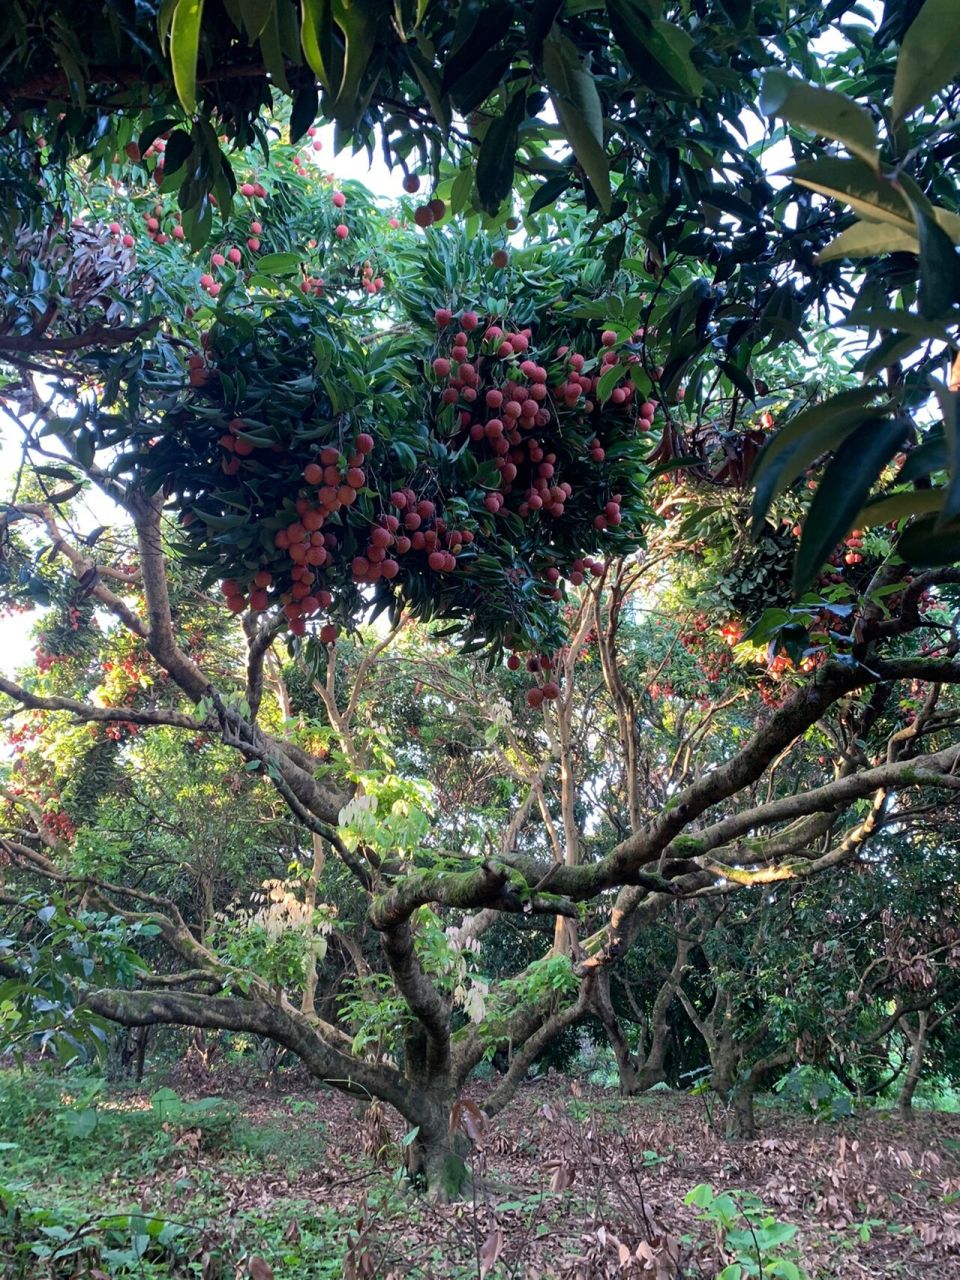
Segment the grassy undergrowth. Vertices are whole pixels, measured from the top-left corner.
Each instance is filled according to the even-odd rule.
[[[236,1204],[235,1187],[255,1186],[277,1168],[288,1174],[322,1167],[326,1150],[325,1125],[314,1115],[295,1118],[296,1142],[291,1141],[290,1124],[251,1124],[232,1101],[215,1098],[187,1102],[163,1087],[145,1096],[104,1087],[101,1080],[76,1077],[60,1079],[0,1072],[0,1274],[7,1280],[36,1280],[78,1276],[139,1278],[197,1276],[207,1280],[259,1271],[255,1259],[270,1258],[277,1273],[292,1279],[341,1276],[349,1243],[340,1211],[321,1202],[264,1196],[263,1208]]]
[[[650,1274],[696,1280],[808,1280],[911,1279],[929,1259],[944,1276],[960,1257],[960,1230],[955,1211],[960,1128],[952,1115],[912,1131],[884,1112],[840,1113],[808,1089],[786,1106],[784,1093],[767,1102],[762,1136],[754,1143],[727,1142],[717,1101],[659,1093],[628,1100],[566,1080],[543,1081],[523,1092],[510,1116],[481,1130],[470,1163],[471,1183],[460,1203],[436,1207],[414,1192],[402,1175],[402,1130],[378,1104],[363,1110],[333,1091],[283,1097],[252,1075],[233,1086],[214,1076],[210,1087],[237,1089],[230,1097],[185,1098],[157,1083],[135,1090],[93,1077],[0,1071],[0,1280],[325,1280],[462,1280]]]

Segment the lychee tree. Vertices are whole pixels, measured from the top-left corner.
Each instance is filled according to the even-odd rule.
[[[220,579],[230,608],[283,617],[295,636],[318,619],[329,637],[356,615],[361,598],[385,609],[405,600],[422,616],[462,622],[469,642],[549,648],[559,642],[558,609],[567,579],[575,587],[598,568],[597,553],[620,554],[639,544],[648,512],[641,484],[649,469],[700,448],[706,473],[710,433],[740,453],[741,484],[771,412],[752,405],[722,368],[708,387],[705,376],[738,324],[736,306],[718,306],[703,274],[678,264],[669,278],[637,255],[645,241],[622,228],[602,238],[568,217],[560,244],[499,249],[495,237],[433,229],[420,241],[354,184],[340,190],[297,151],[275,146],[270,170],[248,158],[237,201],[244,204],[201,258],[191,254],[183,219],[168,199],[132,185],[120,165],[105,183],[87,184],[88,217],[47,235],[42,246],[56,280],[45,315],[50,337],[30,333],[10,355],[22,414],[45,412],[44,433],[58,436],[82,466],[96,459],[106,478],[176,494],[183,530],[179,552]],[[33,298],[22,273],[12,280],[7,327],[27,328]],[[52,416],[30,379],[41,369],[77,407]],[[708,347],[676,364],[674,345],[709,330]],[[693,380],[681,406],[670,389],[682,366]],[[23,258],[37,250],[36,237],[26,237]],[[474,627],[482,599],[484,626]]]
[[[468,640],[550,648],[560,640],[557,618],[565,580],[581,583],[595,552],[623,552],[637,544],[646,511],[640,484],[656,405],[642,394],[646,376],[630,349],[634,333],[595,329],[577,315],[577,296],[538,312],[533,289],[572,292],[563,275],[576,270],[576,258],[554,253],[549,269],[529,250],[513,279],[484,261],[490,248],[482,242],[454,247],[443,266],[457,278],[453,288],[460,306],[425,307],[417,328],[408,320],[401,335],[358,342],[336,310],[315,299],[268,297],[220,315],[187,366],[148,373],[151,409],[136,435],[148,445],[127,453],[114,472],[175,495],[182,512],[184,555],[220,577],[229,608],[282,612],[295,636],[319,615],[331,625],[348,623],[367,599],[376,609],[410,603],[419,617],[463,621]],[[513,295],[479,312],[461,302],[472,294],[490,303],[493,288]]]
[[[747,670],[716,662],[693,698],[668,656],[680,639],[637,638],[628,624],[636,607],[673,614],[700,533],[675,524],[675,462],[641,489],[635,450],[650,448],[642,399],[648,341],[602,275],[557,283],[531,252],[529,288],[549,305],[487,329],[507,311],[484,296],[489,246],[452,242],[446,256],[435,243],[383,353],[351,331],[347,311],[278,277],[238,278],[217,303],[209,338],[186,347],[173,325],[141,345],[104,395],[78,396],[72,417],[35,405],[68,449],[53,462],[37,423],[26,432],[39,492],[17,492],[4,515],[7,582],[34,590],[63,561],[66,643],[44,644],[34,672],[0,687],[32,724],[57,714],[104,726],[109,741],[130,742],[156,725],[219,739],[281,797],[304,832],[334,852],[382,948],[382,998],[360,994],[334,1018],[296,999],[307,953],[293,920],[319,927],[317,885],[282,890],[283,946],[204,940],[192,914],[163,894],[74,861],[75,819],[19,806],[4,851],[23,879],[60,885],[49,942],[60,947],[79,901],[97,917],[79,916],[81,929],[149,930],[148,959],[160,945],[175,963],[158,984],[128,954],[56,986],[74,1034],[88,1016],[137,1026],[164,1023],[257,1032],[298,1054],[318,1079],[393,1103],[416,1129],[415,1162],[437,1186],[457,1180],[459,1139],[451,1144],[449,1118],[472,1067],[498,1043],[515,1047],[507,1075],[487,1104],[502,1107],[530,1062],[557,1033],[595,1010],[616,1045],[621,1034],[606,990],[611,970],[643,927],[679,897],[818,872],[852,857],[895,811],[894,797],[906,786],[952,786],[951,711],[919,717],[906,755],[884,709],[892,687],[926,680],[943,692],[958,678],[945,611],[953,573],[914,576],[887,555],[850,604],[856,623],[806,671],[782,666],[767,706]],[[297,567],[290,526],[326,533],[328,519],[338,538],[364,537],[340,563],[341,623],[355,622],[384,583],[369,580],[379,533],[410,538],[411,570],[394,578],[413,613],[470,628],[490,656],[515,643],[502,665],[507,711],[482,688],[440,684],[440,697],[483,706],[490,743],[514,785],[465,844],[459,807],[434,829],[414,769],[386,768],[355,736],[378,712],[361,698],[385,639],[360,646],[351,682],[337,686],[337,655],[347,646],[318,615],[294,629],[287,652],[318,687],[330,733],[301,730],[275,673],[272,644],[295,620],[271,594],[277,562]],[[566,465],[595,451],[585,474],[632,456],[634,484],[620,524],[589,486],[587,514],[539,468],[542,460],[498,451],[509,418],[520,442],[542,430]],[[473,946],[500,915],[547,918],[543,956],[487,993]],[[437,533],[437,504],[409,482],[424,474],[439,494],[451,474],[466,504],[455,568],[429,564],[439,547],[414,549],[410,513]],[[49,489],[73,477],[99,489],[124,511],[130,526],[73,535],[75,488]],[[97,613],[118,632],[108,680],[91,686],[69,654]],[[334,380],[300,331],[338,343],[365,378]],[[478,601],[458,552],[479,544],[494,564]],[[269,438],[229,427],[254,386]],[[399,1029],[399,1066],[365,1053],[385,1020]],[[810,786],[793,794],[777,764],[786,751],[810,763]],[[522,614],[525,546],[544,557],[532,604]],[[533,359],[540,325],[569,348],[554,361]],[[836,719],[831,747],[809,760],[813,727]],[[610,709],[605,734],[581,733],[597,697]],[[485,298],[486,326],[472,325],[461,289]],[[33,981],[15,1009],[19,1027],[46,989]],[[742,637],[717,617],[715,645],[725,653]],[[47,908],[6,891],[18,921]],[[483,438],[461,419],[483,392]],[[326,466],[337,467],[336,511],[322,498]],[[276,511],[261,492],[288,512],[264,540],[258,527]],[[767,681],[766,652],[754,644],[743,653]],[[549,422],[539,424],[523,404],[552,404]],[[636,520],[659,500],[662,529]],[[267,591],[266,609],[249,610],[248,588]],[[398,678],[422,670],[419,654],[407,653]],[[660,644],[668,665],[650,671],[646,655]],[[598,837],[601,792],[613,811]],[[770,772],[769,799],[759,801],[753,787]],[[234,588],[210,598],[225,571]],[[613,568],[606,547],[630,551]],[[539,833],[524,833],[532,813],[543,820]],[[244,614],[242,627],[229,633],[231,611]],[[722,709],[754,699],[750,714]],[[931,633],[923,655],[911,636]],[[547,386],[545,400],[517,392]],[[329,396],[350,397],[334,412]]]
[[[513,772],[514,786],[470,832],[457,805],[438,823],[413,770],[377,756],[377,672],[392,639],[380,633],[357,645],[349,677],[336,675],[347,640],[268,658],[275,631],[265,621],[239,629],[170,544],[181,536],[166,524],[166,498],[131,485],[122,493],[138,544],[134,574],[70,532],[65,504],[20,501],[7,509],[23,544],[56,549],[42,564],[64,564],[64,594],[82,597],[112,631],[131,638],[152,676],[118,707],[61,663],[0,684],[17,727],[38,717],[137,726],[135,740],[156,726],[219,740],[282,798],[305,837],[317,837],[365,910],[367,930],[381,941],[382,994],[361,993],[334,1017],[325,1003],[304,1010],[298,982],[306,956],[293,920],[303,921],[304,887],[282,890],[269,919],[283,909],[282,948],[200,937],[195,918],[166,894],[75,862],[73,830],[49,830],[25,805],[16,806],[2,845],[14,878],[3,892],[18,925],[4,962],[20,1027],[53,978],[30,969],[30,956],[64,944],[77,908],[85,938],[103,925],[125,958],[60,976],[58,1000],[72,999],[69,1033],[75,1037],[87,1016],[134,1026],[168,1024],[246,1031],[267,1037],[299,1056],[318,1080],[393,1104],[418,1131],[411,1148],[417,1165],[437,1187],[456,1182],[461,1140],[451,1138],[450,1118],[472,1067],[499,1042],[514,1046],[508,1075],[487,1101],[492,1111],[505,1103],[529,1063],[553,1036],[604,1002],[602,985],[641,929],[680,896],[723,894],[739,886],[816,875],[856,857],[914,787],[950,793],[957,756],[951,688],[959,678],[942,601],[951,575],[916,577],[893,611],[864,595],[853,650],[810,671],[784,671],[776,706],[764,706],[743,675],[703,705],[690,706],[645,657],[629,626],[634,607],[670,608],[665,589],[682,570],[667,542],[571,589],[581,615],[545,672],[500,667],[505,710],[480,667],[458,696],[479,743]],[[543,956],[505,981],[487,984],[472,945],[500,916],[544,918]],[[297,723],[302,697],[293,678],[277,679],[275,662],[303,664],[301,679],[322,703],[327,729]],[[421,633],[413,652],[398,652],[394,681],[428,676],[430,635]],[[211,648],[190,617],[189,600],[237,630]],[[906,726],[894,694],[924,680],[937,693]],[[368,1054],[381,1016],[400,1029],[395,1059]],[[598,759],[600,733],[575,727],[593,723],[598,698],[610,718],[605,759]],[[59,891],[53,915],[21,890],[53,882]],[[531,674],[539,688],[555,682],[558,696],[527,707]],[[434,694],[448,707],[459,686],[444,677]],[[943,636],[924,656],[913,637],[920,623],[924,637]],[[605,798],[612,814],[606,828],[596,791],[609,780]],[[678,744],[670,778],[665,747],[672,735]],[[160,946],[167,957],[159,971],[146,963]],[[791,782],[801,767],[810,783],[797,792]],[[643,663],[645,692],[628,663]],[[308,914],[322,923],[322,895]],[[148,946],[122,931],[148,931]]]
[[[354,184],[342,191],[304,168],[299,155],[274,148],[274,168],[239,188],[249,207],[201,259],[191,256],[176,209],[116,177],[88,189],[89,216],[46,237],[43,248],[55,278],[46,320],[50,337],[25,337],[24,354],[9,354],[21,417],[37,413],[82,467],[94,461],[107,491],[112,480],[177,495],[182,526],[180,553],[221,580],[229,607],[283,616],[295,636],[317,617],[330,629],[350,622],[364,598],[380,609],[406,599],[421,616],[460,621],[476,644],[555,645],[562,576],[581,583],[596,551],[624,552],[642,538],[644,459],[656,410],[650,364],[656,353],[640,323],[646,298],[626,295],[634,276],[595,254],[585,232],[571,226],[567,247],[505,251],[483,235],[435,232],[420,244]],[[32,303],[26,280],[13,277],[7,326],[26,328]],[[75,408],[52,415],[31,379],[41,369]],[[116,330],[96,316],[98,307],[109,321],[124,312],[138,323]],[[481,598],[487,615],[482,628],[470,634]],[[61,462],[51,460],[46,476],[63,479]],[[36,252],[35,237],[27,237],[22,253]]]
[[[734,615],[693,617],[648,668],[654,639],[628,627],[635,609],[670,611],[717,526],[690,505],[741,486],[773,416],[786,403],[793,416],[755,471],[758,526],[778,553],[797,529],[838,414],[852,433],[840,472],[860,475],[862,444],[893,487],[910,482],[905,429],[878,388],[787,398],[764,375],[801,335],[806,311],[840,276],[796,277],[797,250],[808,256],[838,228],[809,195],[774,194],[751,152],[710,121],[680,149],[671,142],[697,93],[642,95],[658,129],[621,150],[623,177],[607,211],[596,186],[602,165],[546,166],[552,178],[587,179],[602,215],[527,212],[527,232],[557,242],[508,247],[493,212],[452,235],[435,224],[447,181],[450,205],[463,207],[472,174],[432,173],[436,188],[419,196],[415,232],[359,192],[315,179],[308,155],[273,147],[282,177],[245,154],[235,195],[203,113],[181,129],[182,117],[101,111],[96,98],[72,113],[24,101],[15,143],[71,159],[77,150],[95,153],[91,177],[68,171],[73,196],[83,203],[41,231],[18,224],[0,338],[7,408],[22,430],[27,461],[2,512],[5,588],[12,602],[50,597],[49,575],[77,615],[77,630],[108,622],[117,639],[109,685],[123,706],[84,682],[84,654],[42,646],[35,668],[1,688],[17,732],[54,716],[103,725],[109,741],[129,744],[151,728],[209,734],[282,798],[295,822],[335,857],[380,944],[385,1012],[400,1029],[397,1060],[358,1049],[371,1020],[361,997],[343,1018],[319,1015],[294,989],[305,963],[295,924],[319,928],[315,887],[270,901],[291,922],[288,943],[265,951],[200,938],[196,921],[168,896],[73,863],[74,821],[19,807],[2,846],[19,877],[3,892],[15,916],[14,1016],[33,1011],[38,988],[22,991],[34,950],[45,964],[81,932],[80,959],[56,988],[75,1026],[96,1019],[252,1031],[294,1051],[316,1078],[392,1103],[417,1131],[412,1151],[436,1187],[463,1173],[450,1122],[468,1074],[494,1043],[517,1047],[503,1086],[487,1101],[501,1107],[532,1059],[559,1030],[597,1009],[616,1044],[616,1019],[609,1015],[608,975],[641,929],[677,898],[809,875],[854,858],[912,787],[951,792],[957,759],[951,687],[960,679],[949,611],[957,571],[914,573],[885,533],[872,542],[850,531],[872,527],[859,481],[802,550],[814,575],[834,578],[838,553],[854,573],[758,619],[739,616],[755,598],[740,579]],[[496,668],[512,698],[490,707],[491,751],[500,751],[516,793],[504,792],[484,829],[432,824],[420,777],[365,756],[354,735],[384,637],[353,640],[361,620],[379,609],[395,627],[410,614],[464,640],[456,660],[470,663],[472,646]],[[474,943],[501,916],[544,919],[544,955],[500,986],[488,1003],[470,957]],[[275,664],[298,663],[321,701],[329,733],[300,726]],[[504,128],[488,118],[476,178],[481,193],[499,156],[504,195],[513,180]],[[635,94],[610,66],[603,86],[611,121],[635,122]],[[506,139],[527,133],[525,112],[539,111],[534,84],[508,90]],[[610,50],[610,34],[561,14],[550,57],[579,33],[586,47]],[[254,129],[265,79],[253,68],[228,132]],[[70,505],[93,490],[120,523],[116,541]],[[151,938],[174,967],[160,974],[129,951],[128,928]],[[780,52],[785,58],[807,44],[822,6],[803,7]],[[58,902],[20,901],[22,880],[58,885]],[[717,8],[703,26],[728,52],[735,37]],[[186,599],[217,619],[198,641]],[[337,685],[338,656],[356,645],[351,683]],[[29,177],[9,192],[19,216],[35,191]],[[809,785],[794,791],[781,762],[797,758]],[[604,705],[606,753],[587,726]],[[745,108],[736,92],[721,106],[733,124]],[[813,145],[799,123],[790,143],[803,156]],[[901,694],[925,701],[901,724]],[[735,196],[714,172],[740,172]],[[902,517],[899,493],[877,524]],[[721,715],[728,697],[750,714]]]

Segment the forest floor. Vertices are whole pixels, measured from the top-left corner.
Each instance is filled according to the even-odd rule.
[[[149,1080],[142,1088],[104,1087],[96,1080],[0,1072],[0,1276],[14,1280],[198,1277],[202,1280],[319,1280],[324,1277],[464,1278],[645,1276],[665,1280],[693,1277],[730,1280],[762,1275],[823,1280],[960,1276],[960,1115],[921,1111],[909,1127],[882,1110],[821,1124],[773,1104],[758,1106],[759,1135],[753,1142],[726,1140],[724,1116],[708,1099],[656,1092],[634,1100],[557,1076],[522,1087],[513,1104],[479,1137],[465,1199],[438,1207],[417,1194],[402,1177],[404,1126],[378,1106],[365,1108],[337,1094],[222,1069],[200,1079]]]

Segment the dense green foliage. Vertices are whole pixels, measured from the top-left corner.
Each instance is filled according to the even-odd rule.
[[[773,1087],[826,1119],[895,1091],[904,1115],[931,1074],[944,1087],[958,1078],[956,868],[948,850],[960,764],[957,551],[960,197],[952,171],[959,62],[941,47],[942,0],[904,6],[683,2],[387,4],[170,0],[159,6],[112,3],[94,30],[70,6],[17,3],[0,21],[6,128],[1,131],[0,406],[21,453],[0,511],[0,604],[35,617],[33,662],[0,678],[0,1051],[77,1066],[182,1050],[301,1065],[311,1080],[399,1112],[409,1179],[440,1197],[462,1192],[486,1130],[529,1073],[605,1046],[622,1092],[694,1086],[716,1131],[753,1135],[755,1094]],[[334,123],[336,146],[378,144],[408,180],[393,204],[320,171],[320,118]],[[691,1194],[728,1249],[756,1231],[790,1243],[757,1202],[741,1209],[703,1185]],[[100,1111],[84,1106],[68,1123],[94,1137]],[[134,1259],[160,1263],[162,1225]],[[793,1259],[769,1257],[759,1273],[795,1275]],[[486,1076],[482,1113],[466,1091]]]
[[[704,380],[718,373],[738,396],[757,399],[756,357],[807,337],[819,309],[849,299],[849,324],[863,330],[869,345],[857,368],[869,381],[862,401],[829,403],[782,434],[762,465],[755,516],[762,520],[771,498],[829,450],[835,453],[794,569],[797,588],[809,586],[824,555],[853,526],[879,478],[880,490],[860,524],[919,518],[906,537],[910,558],[928,563],[951,562],[956,554],[952,490],[938,481],[951,467],[955,394],[941,372],[952,351],[958,291],[956,186],[950,173],[956,65],[939,47],[942,1],[886,8],[880,22],[856,4],[813,5],[612,3],[596,7],[498,4],[485,19],[476,3],[390,7],[380,0],[337,6],[292,3],[197,5],[185,3],[113,6],[93,33],[66,7],[14,5],[3,28],[10,128],[2,134],[10,219],[43,217],[52,201],[86,202],[69,165],[83,155],[102,178],[135,186],[158,178],[161,192],[177,200],[186,240],[197,246],[223,237],[235,206],[264,198],[273,223],[273,192],[244,173],[246,148],[271,142],[270,114],[292,97],[292,135],[304,135],[318,111],[337,122],[338,145],[381,146],[388,163],[428,168],[433,197],[418,225],[476,206],[492,229],[514,219],[509,198],[519,192],[529,234],[544,236],[542,211],[583,191],[608,265],[633,255],[678,304],[663,319],[671,342],[644,364],[666,406],[681,396],[699,418]],[[746,142],[761,112],[792,127],[769,138],[788,142],[795,163],[786,186],[772,181],[763,157],[768,141]],[[669,421],[664,456],[687,456],[685,433]],[[923,440],[933,390],[947,434]],[[559,160],[550,145],[559,130],[545,118],[550,104],[572,153]],[[884,468],[923,441],[905,472]],[[933,493],[910,498],[914,481],[935,476]],[[809,52],[819,37],[830,41],[830,51],[815,59]],[[841,144],[847,156],[824,148],[823,137]],[[501,324],[512,308],[487,307]],[[239,148],[239,166],[221,147]]]

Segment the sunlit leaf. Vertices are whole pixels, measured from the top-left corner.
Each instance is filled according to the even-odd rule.
[[[926,0],[920,11],[906,32],[897,61],[893,95],[893,116],[895,121],[900,120],[925,103],[960,75],[960,43],[957,39],[957,6],[955,0]]]
[[[919,240],[915,234],[885,223],[859,221],[838,234],[817,256],[817,261],[823,263],[844,258],[856,259],[890,253],[901,252],[919,253]]]
[[[776,115],[822,136],[839,141],[875,169],[879,156],[876,129],[872,116],[864,108],[842,93],[808,84],[775,68],[765,73],[760,98],[760,108],[767,115]]]
[[[196,109],[196,79],[200,29],[203,15],[203,0],[177,0],[170,29],[170,54],[174,82],[179,99],[185,110],[192,114]]]

